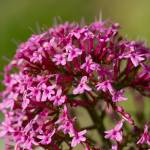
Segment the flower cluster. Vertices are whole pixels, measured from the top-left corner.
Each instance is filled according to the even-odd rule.
[[[70,149],[78,145],[82,145],[87,150],[101,149],[95,147],[91,139],[87,133],[90,128],[81,129],[78,123],[78,117],[75,112],[76,107],[82,107],[86,109],[92,118],[95,129],[97,129],[99,134],[105,143],[109,139],[116,143],[112,145],[112,149],[119,149],[123,140],[123,125],[125,122],[137,129],[139,134],[133,136],[138,140],[137,145],[145,144],[150,144],[150,136],[148,132],[148,125],[145,125],[144,133],[140,136],[140,130],[135,124],[132,118],[123,108],[119,106],[118,102],[127,101],[127,99],[124,95],[125,90],[129,87],[139,91],[141,95],[149,96],[150,84],[150,68],[148,62],[150,55],[150,51],[143,42],[129,41],[118,34],[119,25],[117,23],[113,24],[107,21],[93,23],[87,26],[83,26],[73,23],[71,24],[67,23],[51,28],[47,31],[38,35],[33,35],[25,42],[20,44],[13,59],[5,69],[3,83],[6,89],[1,93],[2,101],[0,105],[0,109],[4,114],[4,120],[1,125],[0,130],[0,137],[6,136],[7,140],[6,145],[14,146],[16,150],[21,150],[23,149],[32,150],[37,147],[41,147],[45,149],[51,149],[58,150],[62,149],[63,142],[67,144]],[[104,111],[107,115],[107,107],[111,108],[113,113],[117,113],[120,120],[114,128],[108,131],[104,131],[102,127],[103,121],[100,120],[100,113],[96,114],[99,111]],[[103,146],[107,149],[110,149],[110,144]],[[96,108],[100,104],[101,108]]]

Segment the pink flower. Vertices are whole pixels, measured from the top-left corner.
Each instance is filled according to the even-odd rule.
[[[84,131],[77,132],[73,137],[71,144],[72,147],[74,147],[82,142],[86,141],[86,139],[84,135],[86,134],[86,130],[82,130]]]
[[[87,85],[88,79],[87,81],[87,76],[83,76],[81,79],[81,80],[78,86],[73,90],[73,94],[81,94],[85,92],[86,91],[91,91],[92,89]]]
[[[64,53],[62,54],[55,54],[53,59],[52,59],[55,63],[56,61],[56,65],[64,65],[62,66],[66,65],[66,54]]]
[[[52,97],[51,97],[50,101],[53,101],[53,103],[55,106],[59,106],[63,104],[66,100],[66,96],[62,96],[62,90],[60,87],[57,91],[56,95]]]
[[[144,54],[140,54],[136,53],[133,51],[131,51],[133,52],[125,53],[118,58],[130,58],[130,59],[135,67],[137,67],[140,63],[141,62],[146,59],[144,57],[143,58]]]
[[[29,89],[31,92],[27,95],[33,98],[36,98],[32,100],[41,101],[41,90],[37,87],[30,87]]]
[[[127,99],[127,98],[123,96],[124,91],[122,90],[118,91],[113,92],[112,97],[112,101],[115,102],[126,101]]]
[[[70,45],[66,46],[66,51],[68,55],[68,56],[67,60],[70,61],[71,61],[75,58],[82,54],[82,50],[78,48],[74,48]]]
[[[46,101],[46,100],[51,98],[54,93],[55,95],[54,89],[56,86],[57,85],[47,86],[47,85],[43,83],[42,86],[43,93],[42,96],[41,101]]]
[[[98,69],[98,64],[94,63],[91,57],[91,55],[87,56],[85,59],[85,63],[81,65],[80,69],[81,67],[81,69],[85,69],[87,73],[91,73],[93,71]]]
[[[38,135],[37,138],[42,140],[40,142],[40,143],[46,145],[50,144],[52,140],[52,136],[55,134],[55,130],[54,128],[51,132],[46,135]]]
[[[68,134],[68,132],[71,136],[74,132],[73,121],[69,119],[65,119],[63,122],[63,124],[61,124],[58,128],[58,130],[61,130],[65,133],[63,134]]]
[[[123,135],[122,130],[123,124],[123,120],[121,120],[121,121],[117,123],[117,124],[113,129],[106,131],[105,132],[106,136],[105,134],[105,138],[113,140],[120,142],[122,141],[122,135],[123,137],[122,133]]]
[[[137,144],[141,144],[148,143],[146,144],[150,145],[150,134],[148,132],[148,125],[145,125],[144,130],[144,132],[141,136],[137,143]]]
[[[102,90],[103,92],[110,91],[108,92],[113,93],[114,90],[112,86],[111,81],[107,80],[106,81],[100,82],[96,85],[97,90]]]
[[[62,130],[64,134],[70,134],[68,135],[73,136],[76,131],[74,127],[75,118],[69,118],[71,117],[67,114],[69,113],[66,104],[63,109],[62,113],[59,117],[59,118],[55,123],[55,124],[59,124],[58,130]]]
[[[37,51],[36,50],[33,54],[33,55],[30,59],[31,62],[36,63],[42,63],[42,55]]]

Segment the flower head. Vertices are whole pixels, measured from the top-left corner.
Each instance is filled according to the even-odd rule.
[[[25,42],[21,43],[18,47],[15,55],[10,63],[5,67],[3,74],[4,79],[2,83],[5,88],[0,94],[1,101],[0,108],[4,115],[4,120],[1,124],[0,129],[0,137],[6,136],[8,140],[6,143],[7,146],[14,143],[11,148],[31,150],[36,149],[41,146],[42,148],[59,149],[63,146],[64,140],[71,149],[79,144],[83,145],[87,149],[97,149],[93,144],[92,139],[86,137],[86,132],[91,129],[95,128],[100,129],[103,122],[103,118],[108,115],[105,111],[105,102],[111,109],[112,116],[118,114],[131,125],[136,125],[131,116],[121,107],[116,102],[124,101],[127,99],[123,96],[123,92],[129,87],[135,89],[145,96],[149,96],[150,82],[148,59],[150,55],[149,50],[144,43],[133,41],[129,41],[121,36],[118,31],[119,25],[115,23],[113,24],[107,21],[101,21],[83,26],[79,24],[71,23],[66,23],[53,27],[42,33],[37,35],[33,35]],[[120,121],[113,129],[105,132],[105,137],[114,141],[121,142],[123,138],[123,121]],[[92,127],[88,127],[83,129],[80,126],[80,120],[77,113],[78,107],[84,107],[89,113],[94,123]],[[146,125],[144,132],[138,143],[149,143],[148,127]],[[111,149],[117,149],[116,147]]]

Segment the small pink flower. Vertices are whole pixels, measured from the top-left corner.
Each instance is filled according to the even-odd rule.
[[[85,69],[87,73],[91,73],[93,71],[98,69],[98,64],[94,63],[91,57],[91,55],[87,56],[85,59],[85,63],[81,65],[80,69],[81,67],[81,69]]]
[[[61,124],[58,128],[58,130],[62,130],[64,134],[68,134],[68,132],[71,136],[72,135],[74,131],[73,122],[71,120],[67,119],[65,120],[64,120],[63,124]]]
[[[105,132],[106,135],[105,136],[106,139],[109,139],[114,140],[120,142],[122,141],[122,135],[123,137],[122,133],[123,135],[122,130],[123,124],[123,120],[121,120],[121,121],[117,123],[117,124],[113,129],[106,131]]]
[[[97,90],[102,90],[104,92],[109,91],[111,93],[115,92],[114,91],[114,90],[112,86],[111,81],[107,80],[103,82],[99,82],[96,86]]]
[[[41,101],[41,90],[39,88],[35,87],[30,87],[29,89],[31,92],[27,95],[34,98],[36,98],[32,100]]]
[[[71,61],[75,58],[82,54],[82,50],[78,48],[73,48],[73,47],[69,45],[67,46],[66,47],[66,51],[68,55],[68,56],[67,60],[70,61]]]
[[[66,54],[64,53],[62,54],[55,54],[53,59],[52,59],[55,63],[56,61],[56,65],[64,65],[62,66],[66,65]]]
[[[66,96],[62,96],[62,89],[60,89],[62,88],[58,89],[56,95],[52,97],[51,97],[50,101],[53,101],[53,103],[55,106],[59,106],[63,104],[66,100]]]
[[[30,60],[31,62],[36,63],[42,63],[42,55],[37,51],[36,50],[33,54],[33,55]]]
[[[55,133],[55,129],[52,129],[54,130],[49,133],[50,134],[44,135],[38,135],[37,138],[42,140],[40,142],[40,143],[46,145],[50,144],[52,140],[52,137]]]
[[[124,91],[122,90],[118,91],[113,92],[112,97],[112,101],[115,102],[126,101],[127,99],[127,98],[123,96]]]
[[[144,130],[144,132],[141,136],[137,143],[137,144],[141,144],[146,143],[149,145],[150,145],[150,134],[148,132],[148,125],[145,125]]]
[[[54,93],[55,95],[54,89],[56,86],[57,85],[47,86],[46,84],[42,84],[42,88],[43,92],[42,96],[41,101],[46,101],[46,100],[51,98]]]
[[[126,53],[120,56],[119,58],[130,58],[131,61],[136,68],[140,63],[141,62],[146,59],[142,56],[145,56],[142,54],[138,54],[133,51],[133,52]]]
[[[74,124],[75,118],[70,118],[68,114],[68,110],[66,105],[65,105],[63,110],[62,113],[59,118],[55,123],[55,124],[59,124],[58,130],[62,130],[64,134],[69,134],[70,136],[74,135],[75,131],[76,133],[74,126]]]
[[[81,94],[85,92],[86,91],[91,91],[92,89],[87,85],[88,79],[87,81],[87,76],[83,76],[81,79],[81,80],[78,86],[73,90],[73,94]]]
[[[84,131],[77,132],[73,137],[71,144],[72,147],[76,147],[76,145],[80,144],[82,142],[86,141],[86,139],[84,135],[86,134],[86,130],[82,130]]]

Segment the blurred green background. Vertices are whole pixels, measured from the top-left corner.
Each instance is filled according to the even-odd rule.
[[[11,58],[15,52],[17,45],[15,44],[24,41],[34,32],[36,32],[38,28],[43,26],[50,27],[54,22],[54,17],[61,16],[62,22],[69,21],[80,21],[83,17],[87,23],[89,23],[95,20],[95,17],[98,18],[101,11],[103,19],[111,19],[112,21],[119,22],[122,28],[121,31],[124,35],[131,39],[145,40],[149,45],[150,41],[150,0],[0,0],[0,65],[0,70],[2,70],[4,65],[8,63],[6,58],[11,59]],[[125,105],[129,112],[134,110],[134,105],[131,100]],[[146,104],[145,112],[149,115],[149,108],[150,104],[147,99]],[[3,149],[2,146],[0,149]]]

